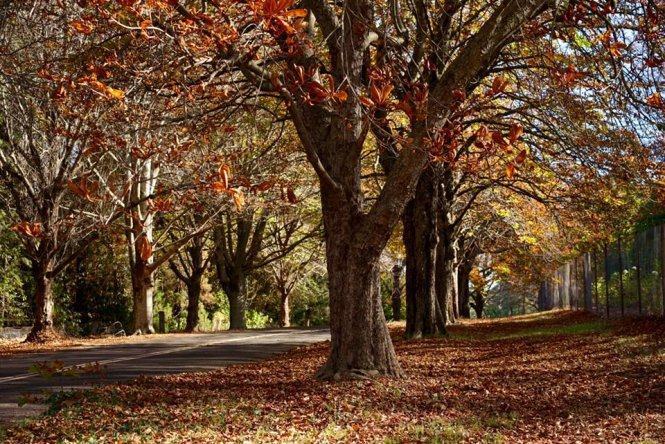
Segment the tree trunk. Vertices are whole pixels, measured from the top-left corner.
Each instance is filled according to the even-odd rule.
[[[471,305],[474,310],[476,314],[476,318],[480,319],[483,317],[484,301],[484,297],[480,291],[475,290],[472,296],[473,300]]]
[[[33,263],[32,268],[32,273],[35,285],[34,296],[34,323],[32,328],[26,339],[26,342],[44,342],[50,339],[54,335],[53,326],[53,307],[52,280],[48,274],[50,270],[50,262],[44,263]]]
[[[391,298],[392,312],[392,319],[395,321],[401,321],[401,296],[402,290],[400,280],[401,282],[402,266],[397,262],[392,269],[393,279],[393,286]]]
[[[321,200],[325,232],[329,292],[331,347],[329,358],[317,375],[320,379],[366,378],[377,375],[402,376],[402,371],[397,359],[388,330],[382,306],[379,277],[379,257],[390,233],[380,237],[376,242],[383,245],[371,245],[364,234],[358,234],[358,228],[362,219],[358,211],[357,201],[350,202],[343,194],[322,186]]]
[[[427,170],[421,177],[417,185],[416,196],[407,206],[404,212],[403,219],[404,228],[403,239],[406,252],[406,304],[407,308],[406,327],[406,337],[416,338],[437,333],[445,334],[445,326],[443,322],[437,323],[437,311],[435,286],[437,237],[436,224],[437,194],[433,179],[433,174],[431,170]]]
[[[188,303],[187,314],[187,321],[185,331],[188,332],[193,332],[198,328],[199,318],[199,305],[201,290],[201,275],[194,275],[191,279],[187,286]]]
[[[590,312],[593,310],[592,293],[592,278],[591,257],[591,253],[585,253],[583,257],[583,274],[584,288],[584,304],[585,310]]]
[[[136,262],[132,275],[133,305],[133,333],[151,334],[155,333],[153,325],[153,306],[154,284],[154,274],[148,270],[147,265],[142,259]]]
[[[437,265],[436,288],[437,298],[445,317],[446,323],[449,324],[455,323],[456,319],[457,291],[457,267],[455,263],[456,257],[455,248],[450,230],[439,228],[439,243],[437,249]]]
[[[328,246],[329,258],[328,267],[330,291],[331,353],[328,361],[317,374],[321,379],[362,378],[379,375],[402,376],[402,371],[393,348],[382,307],[380,292],[378,260],[366,261],[357,251],[349,254],[349,248],[341,248],[339,242]],[[335,260],[345,255],[349,260]]]
[[[290,306],[289,295],[287,292],[283,292],[281,296],[281,301],[279,319],[279,323],[280,327],[291,327],[290,320]]]
[[[458,269],[458,286],[459,308],[459,313],[461,318],[470,319],[469,293],[469,277],[472,267],[472,262],[465,259]]]
[[[223,285],[223,289],[227,296],[229,302],[230,330],[242,330],[246,329],[245,310],[246,312],[246,297],[245,293],[246,277],[241,273],[237,273],[230,276],[230,280]]]

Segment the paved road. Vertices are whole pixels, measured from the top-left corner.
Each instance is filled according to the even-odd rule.
[[[328,329],[300,330],[289,329],[285,330],[260,330],[209,334],[165,335],[129,343],[87,348],[76,348],[46,353],[25,354],[0,360],[0,423],[39,412],[43,407],[31,404],[17,409],[17,403],[21,400],[55,390],[88,388],[94,385],[123,381],[142,375],[155,375],[214,370],[228,365],[259,360],[288,350],[297,346],[329,339]],[[29,371],[30,367],[37,363],[57,361],[62,361],[66,367],[99,362],[105,369],[104,378],[97,374],[63,377],[45,378]]]

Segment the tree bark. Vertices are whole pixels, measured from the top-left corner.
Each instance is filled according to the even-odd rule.
[[[245,313],[246,309],[246,296],[245,292],[246,286],[246,278],[244,274],[240,273],[234,273],[229,276],[230,279],[221,286],[227,296],[229,302],[230,330],[243,330],[247,328],[246,325]]]
[[[392,319],[395,321],[400,321],[402,316],[401,315],[401,297],[402,289],[400,281],[403,267],[397,262],[392,269],[393,279],[393,286],[391,298],[392,312]]]
[[[403,238],[406,254],[406,304],[407,308],[406,325],[406,337],[415,338],[438,333],[445,334],[445,325],[441,321],[437,325],[435,279],[437,263],[436,259],[437,237],[436,221],[437,199],[437,188],[434,184],[432,169],[428,169],[421,177],[416,188],[416,197],[407,206],[404,212],[403,219],[404,230]]]
[[[326,245],[327,266],[329,285],[331,348],[328,360],[316,375],[321,379],[351,379],[372,377],[377,375],[402,376],[402,370],[397,359],[388,330],[382,306],[379,277],[379,261],[382,250],[389,237],[389,232],[375,240],[370,240],[361,223],[363,217],[357,200],[349,201],[348,196],[323,184],[321,196]],[[354,171],[356,181],[356,198],[360,200],[359,177]]]
[[[480,319],[483,317],[484,303],[484,297],[480,291],[475,290],[472,296],[473,300],[471,303],[471,306],[474,310],[476,314],[476,318]]]
[[[439,229],[439,243],[437,249],[437,265],[436,288],[437,297],[445,318],[446,324],[452,324],[456,322],[457,288],[458,286],[456,277],[457,271],[456,258],[456,254],[452,230],[441,227]]]
[[[34,343],[47,341],[54,334],[53,329],[53,309],[52,280],[49,275],[51,264],[49,260],[42,263],[36,262],[32,264],[32,273],[35,285],[34,300],[34,323],[32,328],[25,341]]]
[[[132,272],[133,308],[133,318],[132,329],[134,333],[151,334],[155,333],[153,322],[153,307],[154,285],[154,273],[149,270],[145,261],[139,259],[136,263]]]
[[[470,319],[470,308],[469,304],[470,300],[469,289],[469,278],[473,263],[472,261],[465,259],[460,265],[458,269],[458,286],[459,308],[459,313],[461,318]]]
[[[402,371],[394,351],[381,304],[378,261],[364,259],[357,250],[348,254],[350,250],[342,246],[347,242],[340,242],[329,246],[328,262],[330,302],[331,353],[327,362],[319,371],[318,378],[325,379],[365,378],[379,375],[402,376]],[[340,260],[343,256],[349,260]]]
[[[585,310],[589,312],[593,310],[592,287],[592,276],[591,257],[591,253],[586,252],[583,257],[583,269],[584,291],[584,302]]]
[[[281,302],[280,306],[279,323],[280,327],[291,327],[290,320],[290,297],[289,293],[282,293],[280,302]]]
[[[188,304],[187,313],[187,321],[185,331],[190,333],[194,331],[198,328],[199,318],[199,306],[201,290],[201,283],[202,275],[195,275],[187,285]]]

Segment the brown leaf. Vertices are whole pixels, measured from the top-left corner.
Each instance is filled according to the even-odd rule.
[[[153,249],[146,235],[141,235],[138,240],[138,250],[141,260],[146,261],[153,255]]]

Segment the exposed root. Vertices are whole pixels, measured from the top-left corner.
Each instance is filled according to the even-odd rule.
[[[376,369],[346,368],[347,369],[334,370],[331,364],[327,363],[320,368],[316,374],[316,378],[323,381],[357,380],[367,380],[382,377],[403,378],[404,374],[401,368],[397,364],[397,368],[380,370]]]
[[[52,326],[34,326],[26,338],[24,342],[29,343],[41,344],[57,340],[62,338],[60,334],[54,330]]]

